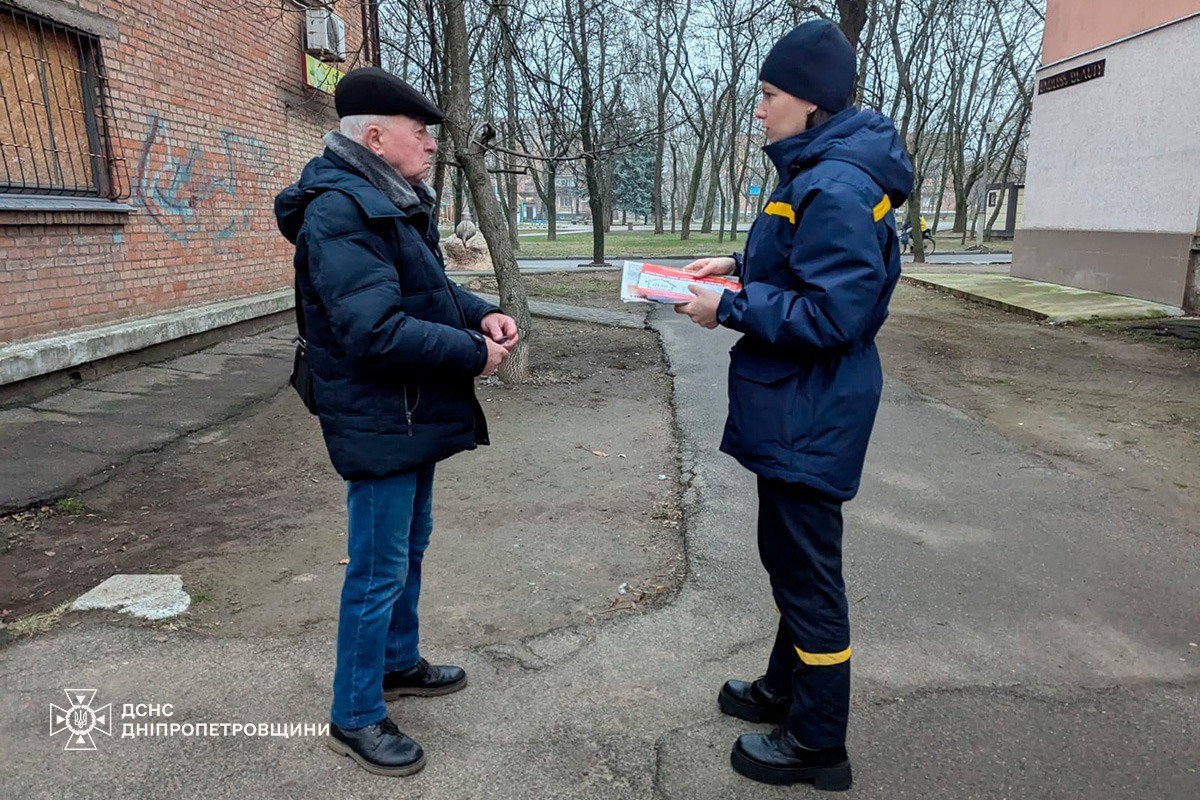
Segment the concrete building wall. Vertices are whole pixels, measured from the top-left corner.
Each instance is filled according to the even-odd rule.
[[[1200,10],[1198,0],[1048,0],[1043,45],[1043,64],[1050,64],[1148,29],[1183,18]]]
[[[97,33],[106,69],[117,179],[125,183],[132,213],[119,213],[119,208],[78,211],[21,210],[24,195],[0,194],[0,346],[87,327],[263,294],[291,286],[290,248],[277,231],[272,212],[273,197],[320,148],[320,135],[337,124],[330,97],[306,86],[302,43],[303,13],[291,3],[192,3],[152,0],[7,0],[11,5]],[[338,0],[333,8],[346,22],[349,59],[340,69],[355,67],[362,43],[361,0]]]
[[[1184,305],[1192,247],[1200,211],[1200,87],[1192,64],[1200,48],[1200,19],[1200,14],[1040,70],[1038,79],[1058,75],[1083,64],[1105,59],[1104,77],[1035,95],[1022,228],[1017,232],[1013,275],[1138,297],[1178,306]]]

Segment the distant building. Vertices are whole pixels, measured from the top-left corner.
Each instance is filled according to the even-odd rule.
[[[580,179],[571,169],[560,169],[555,179],[555,216],[560,221],[574,222],[585,216],[585,202]],[[545,203],[537,190],[537,186],[532,176],[527,173],[519,178],[517,183],[518,201],[518,221],[523,224],[528,223],[545,223],[550,219]]]
[[[992,184],[988,187],[985,214],[985,220],[989,225],[985,232],[989,237],[1003,239],[1012,239],[1023,220],[1024,198],[1024,184],[1009,183],[1004,185]]]
[[[1013,275],[1146,299],[1200,311],[1200,276],[1196,275],[1200,228],[1200,81],[1197,76],[1197,57],[1200,53],[1200,0],[1048,0],[1042,66],[1038,71],[1029,150],[1023,223],[1016,232]]]

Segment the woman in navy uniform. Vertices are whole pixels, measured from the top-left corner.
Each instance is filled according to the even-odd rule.
[[[696,260],[687,268],[698,275],[739,275],[742,290],[718,292],[695,285],[695,300],[676,309],[707,329],[722,325],[744,334],[731,351],[728,419],[720,448],[756,474],[758,487],[758,546],[781,618],[765,675],[753,681],[728,680],[717,697],[723,712],[750,721],[779,723],[774,733],[741,735],[731,753],[733,768],[754,780],[782,784],[811,780],[819,789],[849,789],[853,778],[845,744],[849,709],[851,645],[842,564],[842,505],[856,495],[881,392],[883,374],[874,340],[887,315],[889,300],[900,274],[900,252],[892,209],[905,201],[913,185],[911,163],[891,120],[851,106],[856,76],[855,51],[836,26],[823,20],[800,24],[773,47],[760,70],[762,98],[755,115],[761,121],[780,182],[748,234],[743,255]]]

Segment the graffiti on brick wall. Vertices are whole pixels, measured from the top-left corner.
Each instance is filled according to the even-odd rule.
[[[197,142],[178,142],[173,138],[166,120],[152,114],[140,154],[135,190],[135,198],[160,227],[175,241],[186,242],[196,237],[213,238],[220,244],[251,228],[256,214],[269,205],[264,199],[278,168],[271,160],[268,147],[255,138],[221,128],[216,149],[207,150]]]

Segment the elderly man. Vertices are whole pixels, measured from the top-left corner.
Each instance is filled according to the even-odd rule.
[[[379,68],[351,70],[339,84],[334,99],[342,130],[325,135],[325,153],[307,164],[298,182],[279,194],[275,208],[280,230],[296,246],[295,265],[317,411],[333,467],[347,481],[348,556],[339,614],[329,745],[373,773],[392,776],[414,774],[426,764],[422,747],[397,729],[384,703],[406,695],[433,696],[459,691],[467,684],[463,668],[430,665],[419,652],[417,613],[423,556],[432,530],[431,502],[435,463],[488,441],[486,422],[474,392],[474,376],[492,374],[519,339],[515,321],[447,279],[438,245],[434,196],[425,182],[438,147],[427,126],[443,122],[441,110],[407,84]]]

